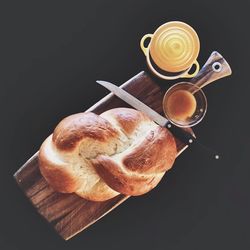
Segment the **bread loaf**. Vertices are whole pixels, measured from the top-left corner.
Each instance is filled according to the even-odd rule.
[[[57,126],[52,134],[43,143],[39,152],[39,164],[41,173],[50,185],[59,192],[68,193],[75,193],[83,198],[95,201],[103,201],[111,198],[121,193],[127,195],[140,195],[149,191],[157,185],[166,171],[172,167],[177,153],[175,140],[170,132],[165,128],[159,126],[143,113],[130,108],[115,108],[98,115],[91,112],[80,113],[69,116],[62,120]]]

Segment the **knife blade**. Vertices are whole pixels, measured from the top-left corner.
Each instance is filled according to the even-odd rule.
[[[190,144],[194,142],[196,139],[192,134],[170,123],[170,121],[166,118],[162,116],[158,113],[142,102],[132,95],[127,92],[123,89],[109,82],[100,80],[95,81],[113,93],[118,97],[130,105],[134,108],[146,114],[159,125],[163,127],[167,127],[179,140],[186,144]]]
[[[154,110],[152,109],[148,106],[124,90],[109,82],[103,81],[98,80],[97,83],[103,86],[112,92],[121,99],[133,107],[145,113],[153,120],[158,124],[161,126],[165,127],[166,126],[170,123],[166,118],[162,116]]]

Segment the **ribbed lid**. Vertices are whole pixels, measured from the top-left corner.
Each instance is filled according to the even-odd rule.
[[[162,69],[168,72],[180,72],[185,70],[189,68],[194,62],[198,56],[200,45],[198,36],[192,27],[182,22],[177,21],[173,21],[160,26],[155,32],[151,41],[150,46],[150,53],[155,64]]]

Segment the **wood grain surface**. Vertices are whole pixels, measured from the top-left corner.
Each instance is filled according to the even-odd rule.
[[[94,202],[83,199],[74,194],[62,194],[54,191],[47,183],[40,173],[38,163],[37,152],[16,172],[14,176],[19,186],[37,210],[55,229],[66,241],[95,222],[130,197],[124,195],[120,195],[104,202]],[[121,86],[125,90],[133,95],[159,113],[163,114],[162,106],[162,102],[166,89],[161,87],[146,73],[142,71]],[[196,77],[189,81],[201,87],[205,86],[209,83],[231,74],[230,66],[227,62],[219,53],[215,51],[211,55]],[[117,107],[130,107],[128,105],[111,93],[87,110],[99,114],[109,109]],[[188,147],[176,139],[179,154]],[[215,65],[220,66],[219,70],[216,69]]]
[[[56,192],[50,187],[41,175],[39,170],[37,152],[16,172],[14,176],[19,186],[37,210],[55,229],[66,241],[95,222],[123,202],[128,198],[128,196],[120,195],[104,202],[94,202],[83,199],[74,194],[64,194]],[[121,86],[126,90],[158,112],[162,114],[162,100],[166,89],[161,89],[145,72],[141,72]],[[109,109],[117,107],[128,107],[130,106],[112,94],[109,94],[89,109],[88,110],[99,114]],[[178,142],[178,150],[181,151],[185,145]]]

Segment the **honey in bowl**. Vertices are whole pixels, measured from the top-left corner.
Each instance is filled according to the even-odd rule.
[[[186,82],[182,82],[174,85],[168,89],[164,96],[163,101],[163,110],[166,116],[169,121],[177,126],[182,127],[191,127],[195,125],[201,121],[205,115],[207,108],[207,100],[205,95],[203,91],[197,86],[191,83]]]
[[[171,118],[175,120],[184,121],[189,118],[192,117],[195,112],[196,108],[197,105],[196,100],[193,94],[186,90],[178,90],[174,92],[173,92],[168,98],[165,104],[166,105],[165,109],[168,113]]]

